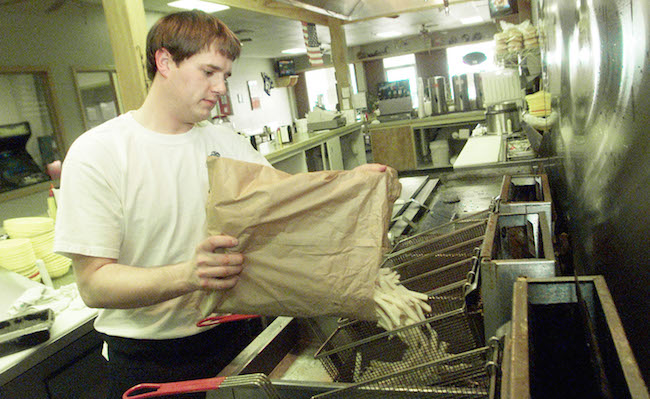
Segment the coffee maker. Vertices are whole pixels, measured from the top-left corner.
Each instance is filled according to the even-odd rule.
[[[31,135],[30,127],[28,122],[21,122],[19,123],[4,125],[0,126],[0,192],[4,192],[50,180],[50,177],[40,168],[26,149],[27,143]]]

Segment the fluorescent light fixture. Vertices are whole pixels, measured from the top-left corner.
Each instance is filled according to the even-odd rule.
[[[475,24],[483,22],[483,18],[479,16],[471,16],[473,17],[461,18],[460,17],[460,22],[465,25]]]
[[[286,54],[295,54],[306,53],[306,48],[292,48],[281,51],[281,53]]]
[[[180,0],[167,3],[168,6],[178,8],[184,9],[191,10],[195,9],[203,11],[207,13],[212,13],[228,9],[230,7],[219,4],[198,0]]]
[[[393,31],[387,31],[383,32],[380,32],[375,35],[379,37],[386,38],[396,37],[402,34],[400,33],[402,32]]]

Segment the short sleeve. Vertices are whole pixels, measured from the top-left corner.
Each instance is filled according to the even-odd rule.
[[[121,199],[119,193],[120,186],[117,177],[121,173],[113,158],[96,143],[85,142],[71,148],[63,164],[60,190],[58,196],[54,251],[62,253],[69,253],[117,259],[119,257],[123,216]]]

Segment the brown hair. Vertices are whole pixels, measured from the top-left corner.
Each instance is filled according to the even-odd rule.
[[[171,54],[173,61],[177,64],[214,44],[221,54],[234,61],[240,54],[241,44],[236,36],[222,21],[211,15],[201,11],[194,10],[170,14],[157,21],[150,30],[147,36],[147,75],[152,81],[157,71],[155,55],[158,50],[164,48]]]

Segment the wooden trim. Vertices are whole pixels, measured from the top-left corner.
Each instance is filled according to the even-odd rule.
[[[146,70],[146,40],[147,30],[144,7],[141,0],[102,0],[104,11],[106,18],[119,84],[119,94],[124,111],[136,109],[142,105],[146,96],[148,80]]]
[[[51,69],[46,66],[0,66],[0,74],[42,74],[44,83],[44,94],[47,99],[47,110],[52,126],[54,139],[61,156],[64,157],[67,151],[64,139],[64,128],[60,117],[61,113],[57,97],[55,93],[53,82],[50,78],[52,74]]]
[[[219,3],[225,5],[235,8],[258,12],[263,14],[286,18],[293,20],[297,20],[327,26],[328,24],[328,17],[299,7],[277,1],[257,0],[220,0]]]
[[[347,109],[343,107],[343,100],[342,89],[345,88],[349,89],[349,94],[346,98],[349,106],[350,105],[352,92],[350,82],[350,77],[347,59],[347,46],[345,32],[339,19],[330,18],[328,26],[329,26],[331,41],[331,55],[332,61],[335,71],[337,96],[339,101],[340,110]]]
[[[268,15],[307,22],[327,26],[328,22],[328,17],[302,8],[278,2],[271,2],[263,0],[222,0],[218,2],[223,5],[227,5],[231,7],[253,11]]]
[[[85,130],[89,130],[90,129],[85,110],[77,77],[77,73],[86,73],[105,72],[109,74],[109,81],[116,103],[118,114],[124,113],[117,85],[116,84],[116,80],[113,74],[117,74],[116,70],[114,66],[80,67],[71,66],[73,81],[82,118]]]
[[[389,18],[398,15],[402,15],[408,13],[412,13],[424,11],[435,8],[441,9],[441,12],[444,12],[444,4],[442,0],[437,0],[434,2],[433,0],[429,5],[418,7],[409,8],[401,9],[396,9],[395,11],[386,13],[379,14],[369,17],[354,19],[345,20],[343,24],[349,24],[358,22],[362,22],[385,17]],[[450,7],[453,5],[457,4],[474,2],[477,0],[449,0]]]
[[[53,184],[55,188],[59,186],[59,180],[55,181],[47,181],[19,188],[13,190],[0,193],[0,203],[14,199],[19,198],[33,194],[48,191]]]

